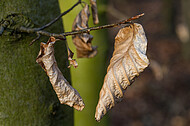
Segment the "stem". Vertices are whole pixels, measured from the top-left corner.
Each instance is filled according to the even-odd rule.
[[[43,30],[35,31],[35,29],[31,28],[20,27],[19,29],[16,29],[20,32],[31,33],[35,33],[40,35],[49,36],[49,37],[52,36],[57,38],[64,39],[65,41],[65,36],[61,34],[51,33]]]
[[[40,39],[41,35],[39,34],[36,35],[38,36],[34,39],[32,41],[29,45],[31,46],[33,43],[39,39]]]
[[[132,20],[138,19],[138,18],[143,16],[145,14],[143,13],[139,15],[137,15],[126,20],[123,20],[117,23],[111,24],[100,26],[88,28],[80,30],[69,32],[62,33],[63,36],[75,35],[78,34],[85,33],[95,30],[103,29],[108,28],[116,27],[122,24],[131,23]]]
[[[139,15],[137,15],[135,16],[125,20],[123,20],[117,23],[105,25],[102,26],[92,27],[80,30],[70,32],[60,33],[62,34],[51,33],[46,31],[40,30],[36,31],[36,29],[34,28],[29,28],[21,27],[18,29],[17,30],[21,32],[30,33],[35,33],[41,35],[48,36],[52,36],[57,38],[64,39],[65,41],[65,36],[74,35],[78,34],[85,33],[95,30],[103,29],[108,28],[116,27],[122,24],[132,23],[131,22],[131,21],[139,18],[143,16],[145,14],[143,13]]]

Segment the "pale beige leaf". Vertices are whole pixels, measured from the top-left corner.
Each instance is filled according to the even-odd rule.
[[[88,58],[93,57],[97,54],[97,47],[93,47],[91,43],[91,42],[93,38],[93,36],[88,33],[82,33],[84,34],[80,34],[74,35],[72,36],[73,42],[76,47],[77,53],[77,57],[80,58],[84,58],[84,57]],[[88,22],[90,14],[89,10],[89,6],[87,5],[85,5],[85,6],[82,10],[76,17],[73,23],[72,29],[73,31],[80,30],[87,28],[88,28]]]
[[[96,0],[90,0],[91,8],[92,12],[93,22],[94,24],[98,24],[99,23],[98,14],[97,5]]]
[[[40,51],[36,60],[37,63],[41,65],[41,66],[46,72],[53,87],[56,93],[61,104],[66,104],[70,106],[75,108],[77,110],[82,110],[84,107],[84,103],[81,97],[77,91],[72,87],[64,77],[58,67],[56,61],[54,54],[54,48],[53,46],[55,42],[55,38],[53,37],[51,37],[47,43],[41,43],[40,47]]]
[[[113,56],[110,61],[110,65],[108,66],[107,73],[104,79],[104,83],[99,95],[99,101],[97,106],[96,109],[95,117],[97,121],[101,121],[100,120],[107,112],[109,110],[117,103],[121,101],[123,97],[123,95],[128,85],[130,85],[139,74],[141,72],[149,65],[149,61],[147,58],[146,53],[147,45],[147,41],[143,28],[140,24],[135,23],[128,26],[126,27],[121,29],[115,38],[115,42]]]

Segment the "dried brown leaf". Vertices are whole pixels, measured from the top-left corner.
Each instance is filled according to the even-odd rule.
[[[96,0],[90,0],[91,8],[92,12],[93,22],[94,24],[98,24],[99,22],[98,16],[97,5]]]
[[[91,42],[93,38],[93,36],[88,33],[82,33],[84,34],[80,34],[74,35],[72,36],[73,42],[76,47],[77,52],[77,56],[78,58],[82,58],[86,57],[87,58],[94,57],[97,53],[97,47],[93,47],[91,43]],[[85,6],[82,10],[76,17],[73,23],[72,29],[73,31],[77,30],[81,30],[87,28],[88,28],[88,22],[90,14],[89,10],[89,6],[87,5],[85,5]]]
[[[78,67],[78,64],[75,58],[74,60],[73,57],[74,53],[69,49],[71,48],[68,48],[68,59],[70,63],[71,64],[67,67],[69,68],[73,65],[75,68]]]
[[[81,97],[78,92],[74,89],[64,77],[58,67],[55,59],[54,52],[54,48],[53,46],[56,40],[54,37],[50,37],[49,41],[46,43],[41,43],[40,47],[40,51],[36,60],[37,63],[41,65],[41,66],[46,72],[53,87],[56,93],[61,104],[66,104],[70,106],[75,108],[77,110],[82,110],[84,107],[84,103]]]
[[[123,95],[127,86],[131,84],[138,75],[148,66],[149,62],[146,55],[147,41],[143,28],[140,24],[135,23],[127,27],[121,29],[115,38],[115,42],[113,56],[110,61],[110,65],[108,66],[107,73],[104,79],[104,83],[99,95],[99,101],[97,106],[96,109],[95,117],[97,121],[101,121],[99,120],[106,114],[108,110],[109,110],[116,105],[115,104],[119,102],[123,99]]]

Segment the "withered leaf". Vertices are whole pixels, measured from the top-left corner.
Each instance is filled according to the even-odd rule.
[[[85,58],[83,57],[89,58],[94,57],[97,53],[97,47],[93,47],[91,43],[91,42],[93,38],[93,36],[88,33],[82,33],[84,34],[80,34],[74,35],[72,36],[73,42],[76,47],[77,53],[77,57],[80,58]],[[85,6],[82,10],[76,17],[73,23],[72,29],[73,31],[80,30],[87,28],[88,28],[88,22],[90,14],[89,10],[89,6],[87,5],[85,5]]]
[[[96,0],[90,0],[91,8],[92,12],[93,22],[94,24],[98,24],[99,22],[98,16],[97,5]]]
[[[99,101],[97,105],[96,110],[95,117],[97,121],[100,121],[102,117],[106,114],[108,110],[109,110],[116,105],[115,104],[119,102],[123,99],[123,95],[128,85],[130,85],[139,74],[140,73],[149,65],[149,61],[147,58],[146,53],[147,45],[147,41],[143,28],[140,24],[135,23],[128,26],[126,27],[121,29],[115,38],[115,42],[113,56],[110,61],[110,63],[107,70],[107,73],[104,79],[104,83],[99,95]]]
[[[56,93],[61,104],[66,104],[70,106],[70,107],[74,107],[77,110],[82,110],[84,107],[84,103],[81,97],[78,92],[74,89],[64,77],[58,67],[56,61],[54,54],[54,48],[53,46],[56,40],[54,37],[50,37],[49,41],[46,43],[41,43],[40,47],[40,51],[37,57],[36,62],[41,65],[41,66],[46,72],[53,87]]]
[[[69,49],[71,48],[68,48],[68,58],[70,65],[67,67],[70,68],[72,64],[75,68],[78,67],[78,64],[75,58],[74,60],[73,57],[74,53]]]

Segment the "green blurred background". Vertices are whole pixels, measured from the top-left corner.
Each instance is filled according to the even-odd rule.
[[[96,31],[92,31],[91,34],[94,37],[92,41],[92,45],[94,45],[98,46],[98,54],[93,58],[82,58],[76,59],[78,63],[79,64],[77,68],[72,67],[70,71],[71,71],[71,78],[72,86],[79,92],[85,103],[85,107],[83,111],[78,111],[74,110],[74,125],[77,126],[103,126],[107,125],[108,121],[107,120],[108,117],[106,116],[102,119],[100,123],[96,122],[95,117],[95,111],[99,96],[99,92],[103,83],[104,76],[106,72],[106,65],[108,45],[108,37],[107,30],[100,30]],[[75,18],[82,9],[82,5],[79,5],[75,8],[69,13],[62,18],[63,20],[64,30],[67,31],[72,31],[72,25]],[[61,12],[63,12],[69,8],[77,2],[77,0],[70,1],[68,0],[59,0],[59,4],[60,6]],[[99,11],[99,22],[101,22],[97,25],[102,25],[107,23],[106,18],[105,12],[101,11]],[[76,49],[72,41],[72,37],[68,35],[67,40],[68,44],[70,48],[74,53],[74,58],[76,58]],[[98,7],[102,5],[106,5],[106,0],[101,0],[103,1],[98,1]],[[89,25],[90,27],[94,26],[93,23],[92,19],[92,15],[90,16]],[[85,0],[85,2],[89,4],[90,2],[89,0]],[[91,12],[91,8],[89,8],[90,10]]]

